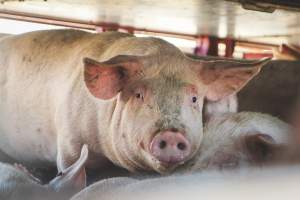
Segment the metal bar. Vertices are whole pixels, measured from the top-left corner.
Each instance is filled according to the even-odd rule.
[[[0,9],[0,18],[10,19],[15,20],[30,22],[46,24],[62,26],[73,28],[77,28],[91,30],[95,30],[100,27],[105,28],[113,27],[119,29],[124,29],[129,31],[127,32],[141,33],[145,33],[151,35],[156,35],[173,37],[182,38],[190,40],[194,40],[200,37],[206,37],[206,35],[195,35],[180,33],[156,30],[141,28],[137,27],[125,26],[113,23],[100,22],[96,24],[89,22],[90,23],[78,21],[72,20],[74,21],[63,19],[57,19],[31,14],[15,12],[1,11]],[[237,40],[233,40],[240,43],[246,44],[264,47],[278,47],[278,45],[256,42],[252,42],[244,40]],[[226,38],[219,38],[217,39],[224,42]]]
[[[85,28],[91,30],[95,30],[96,27],[102,27],[105,29],[109,29],[112,27],[115,29],[123,29],[131,31],[133,30],[136,32],[156,33],[168,35],[172,35],[174,37],[178,37],[182,38],[183,37],[191,39],[191,40],[197,38],[197,35],[187,34],[183,33],[179,33],[149,29],[142,28],[123,25],[118,24],[114,23],[100,22],[95,23],[91,22],[73,21],[65,19],[58,19],[50,18],[43,16],[31,14],[17,12],[1,11],[0,9],[0,18],[13,19],[23,21],[33,22],[40,23],[55,25],[59,25],[64,26],[78,28]]]
[[[212,56],[218,56],[219,54],[218,49],[218,45],[220,40],[216,37],[210,36],[209,39],[209,48],[207,54],[207,55]]]
[[[225,52],[225,57],[227,57],[232,58],[233,56],[235,45],[235,41],[231,39],[226,39],[225,42],[226,47]]]
[[[253,10],[265,12],[273,12],[277,9],[283,9],[293,11],[300,11],[300,1],[298,0],[225,0],[227,1],[231,1],[238,2],[244,7],[242,8]]]

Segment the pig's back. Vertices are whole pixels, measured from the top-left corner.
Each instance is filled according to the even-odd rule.
[[[138,180],[130,180],[124,183],[125,178],[121,179],[109,179],[98,182],[75,195],[71,200],[97,200],[101,198],[101,200],[167,200],[184,200],[182,199],[195,200],[203,199],[212,200],[237,200],[270,199],[274,200],[285,199],[297,199],[300,194],[298,185],[299,181],[299,166],[287,166],[285,167],[277,167],[263,169],[259,168],[251,168],[239,170],[219,171],[214,171],[210,170],[205,172],[200,172],[182,175],[174,175],[166,177],[153,178],[149,178]]]
[[[81,31],[71,30],[53,30],[51,31],[43,31],[33,32],[21,35],[5,37],[0,43],[0,136],[0,149],[15,159],[28,161],[33,160],[43,164],[50,163],[54,163],[56,158],[56,140],[55,113],[63,103],[66,95],[82,89],[82,83],[80,83],[80,78],[82,67],[82,58],[86,56],[96,56],[102,53],[113,41],[126,36],[125,34],[117,33],[93,34]],[[78,92],[78,99],[80,99],[80,90]]]
[[[0,199],[11,200],[21,199],[24,200],[34,200],[41,199],[41,194],[43,198],[44,199],[48,198],[46,197],[50,194],[47,189],[33,180],[32,179],[29,175],[22,171],[8,164],[2,163],[0,161]],[[38,196],[39,198],[36,197]]]

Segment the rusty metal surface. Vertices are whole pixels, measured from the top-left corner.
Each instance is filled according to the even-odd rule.
[[[277,9],[283,9],[295,11],[300,11],[300,1],[298,0],[226,0],[229,1],[233,1],[238,2],[242,4],[243,8],[247,9],[260,11],[267,12],[273,12]]]
[[[250,111],[268,113],[281,119],[290,122],[293,116],[297,110],[294,110],[298,104],[300,88],[300,71],[299,64],[300,66],[300,61],[272,61],[263,67],[261,72],[252,80],[238,93],[239,105],[239,111]]]
[[[154,0],[46,0],[26,0],[22,1],[6,0],[0,0],[0,13],[11,13],[50,19],[63,20],[70,22],[78,22],[82,24],[93,25],[121,26],[129,29],[134,27],[143,30],[183,34],[192,36],[199,35],[213,35],[221,37],[232,37],[236,38],[249,39],[257,37],[276,36],[300,38],[300,12],[295,12],[284,10],[276,10],[272,13],[268,13],[246,10],[237,2],[218,0],[166,0],[162,1]]]

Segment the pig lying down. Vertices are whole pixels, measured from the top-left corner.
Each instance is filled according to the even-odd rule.
[[[168,177],[156,178],[148,178],[139,180],[131,178],[114,178],[101,181],[90,186],[75,196],[73,200],[93,200],[101,196],[101,199],[124,199],[138,199],[143,197],[143,199],[183,199],[185,194],[187,199],[198,199],[205,194],[209,197],[217,198],[220,187],[231,185],[225,190],[220,190],[225,193],[231,191],[232,187],[237,187],[237,184],[244,184],[245,188],[248,183],[244,183],[249,177],[254,176],[254,183],[260,183],[259,177],[265,173],[269,173],[267,169],[260,171],[260,168],[251,168],[251,167],[268,165],[285,162],[291,154],[289,147],[293,144],[293,140],[294,136],[290,126],[284,122],[269,115],[257,113],[246,112],[236,113],[237,114],[230,113],[211,118],[204,128],[204,134],[203,143],[194,158],[178,168],[176,174]],[[276,173],[271,170],[270,174],[277,176]],[[235,171],[230,172],[224,169],[230,169]],[[284,174],[284,169],[278,171]],[[253,192],[257,192],[254,188]]]
[[[87,167],[105,167],[109,161],[130,171],[145,170],[152,170],[162,173],[168,172],[193,157],[202,142],[202,116],[203,98],[216,102],[234,94],[258,73],[267,60],[247,64],[231,61],[201,61],[188,58],[176,47],[162,40],[154,38],[139,38],[123,33],[107,33],[95,34],[72,30],[52,30],[27,33],[22,35],[5,37],[0,42],[0,149],[15,160],[37,165],[57,165],[60,170],[67,168],[79,157],[81,147],[84,143],[88,144],[90,154]],[[175,147],[165,151],[163,147],[171,144]]]
[[[262,200],[280,200],[284,199],[295,200],[299,199],[300,192],[299,188],[300,174],[299,175],[300,167],[299,165],[296,166],[289,166],[273,167],[261,169],[255,168],[249,168],[246,170],[238,170],[219,172],[221,171],[206,171],[202,173],[196,173],[181,175],[172,175],[174,176],[138,180],[131,178],[111,178],[95,184],[87,188],[73,197],[71,200],[141,200],[139,199],[148,200],[186,200],[184,199],[193,200],[224,200],[251,200],[255,199]]]
[[[211,169],[224,169],[228,168],[232,169],[250,166],[257,166],[266,165],[288,161],[288,159],[292,156],[295,136],[291,126],[279,119],[266,114],[251,112],[242,112],[238,113],[229,113],[210,118],[204,128],[204,136],[202,144],[194,158],[187,162],[179,171],[187,172]]]
[[[67,200],[73,195],[78,192],[85,187],[86,183],[85,170],[85,164],[87,160],[88,156],[88,150],[86,145],[84,145],[81,151],[80,158],[73,164],[69,167],[58,174],[50,183],[46,185],[42,185],[33,177],[30,176],[27,171],[23,171],[18,168],[12,166],[8,164],[0,163],[0,199],[7,200]]]

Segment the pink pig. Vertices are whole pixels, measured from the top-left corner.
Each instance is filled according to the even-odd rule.
[[[247,64],[234,61],[212,61],[196,60],[186,57],[179,49],[163,40],[154,38],[138,38],[129,34],[113,32],[94,34],[76,30],[52,30],[32,32],[20,35],[4,37],[0,42],[0,149],[13,159],[37,165],[57,165],[60,170],[67,168],[79,157],[81,146],[88,143],[90,154],[87,167],[105,167],[109,161],[131,171],[144,170],[152,170],[162,173],[168,172],[192,158],[200,147],[203,135],[202,119],[203,99],[217,101],[234,94],[258,73],[267,60]]]

